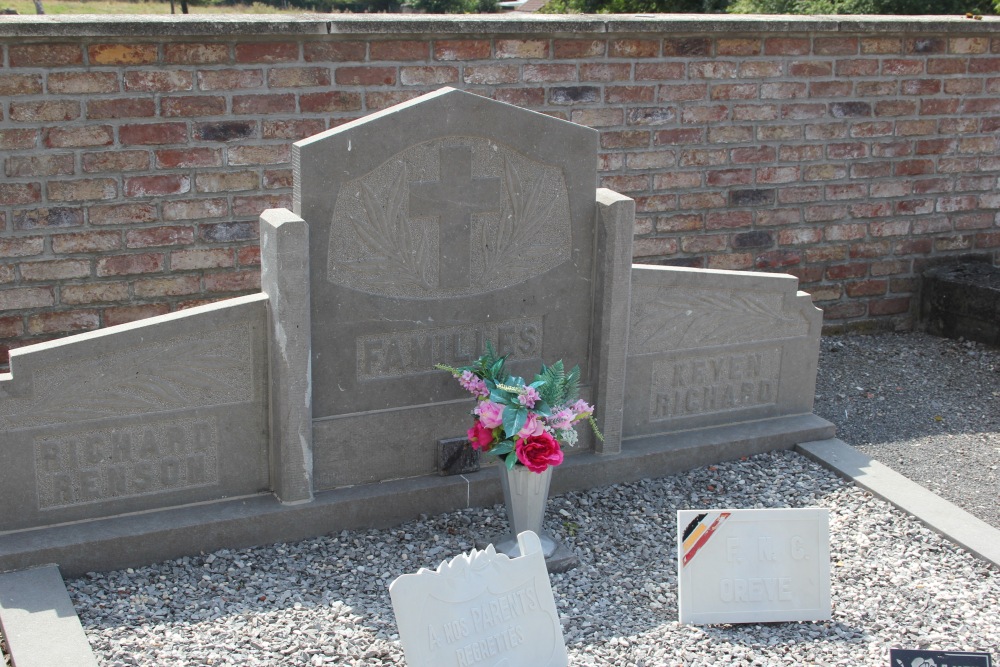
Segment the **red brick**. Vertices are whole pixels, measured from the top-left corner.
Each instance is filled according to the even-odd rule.
[[[194,131],[194,138],[201,141],[221,142],[240,141],[251,138],[256,136],[257,130],[256,120],[243,120],[239,121],[195,122]]]
[[[294,184],[294,179],[292,169],[277,169],[275,170],[265,170],[263,174],[262,184],[265,189],[273,189],[292,188]]]
[[[235,47],[235,62],[240,63],[282,63],[298,61],[299,56],[299,47],[297,43],[291,42],[254,42],[252,43],[237,43]]]
[[[266,194],[268,195],[245,196],[233,196],[232,213],[236,216],[249,216],[256,220],[259,216],[261,211],[271,208],[292,208],[291,194]]]
[[[674,145],[697,144],[702,143],[704,139],[704,129],[691,128],[693,129],[679,129],[663,130],[655,132],[654,141],[655,145]]]
[[[680,244],[680,248],[682,252],[696,254],[708,252],[721,252],[727,249],[728,245],[728,234],[717,234],[713,235],[703,234],[698,236],[682,237]]]
[[[818,55],[850,55],[858,53],[859,49],[859,40],[855,37],[817,37],[814,41],[814,52]]]
[[[125,90],[136,92],[172,92],[192,90],[194,85],[193,73],[187,71],[165,70],[132,70],[124,72],[124,82]]]
[[[705,56],[711,55],[711,40],[706,37],[684,37],[680,38],[667,38],[663,40],[663,57],[682,57]]]
[[[861,48],[861,52],[865,54],[897,54],[902,52],[903,46],[901,39],[892,37],[864,37],[860,40]]]
[[[113,129],[109,126],[99,125],[90,125],[81,127],[67,128],[54,127],[44,129],[44,144],[50,148],[74,148],[94,146],[108,146],[114,143]]]
[[[163,45],[164,53],[164,62],[170,64],[185,64],[189,65],[204,64],[224,64],[230,62],[230,50],[229,45],[222,43],[186,43],[167,43]]]
[[[942,81],[935,79],[929,79],[919,80],[914,79],[901,81],[901,93],[905,95],[932,95],[940,93],[942,88]]]
[[[775,149],[770,146],[764,146],[753,148],[736,148],[731,150],[731,160],[733,164],[746,164],[772,162],[775,160]]]
[[[140,248],[166,246],[187,245],[194,242],[194,229],[186,226],[165,226],[143,229],[131,230],[126,233],[126,248]]]
[[[164,267],[164,255],[159,253],[136,253],[138,254],[116,255],[97,259],[96,275],[100,277],[123,275],[131,275],[147,273],[154,273],[162,271]]]
[[[801,103],[799,104],[785,104],[781,106],[781,118],[789,120],[799,120],[819,118],[826,116],[828,107],[824,104],[811,104]]]
[[[660,56],[660,44],[659,40],[646,39],[612,39],[609,45],[609,57],[616,58],[653,58]]]
[[[822,241],[823,233],[821,228],[811,227],[801,227],[792,229],[783,229],[778,232],[777,240],[779,245],[800,245],[818,243]]]
[[[165,304],[147,304],[145,305],[130,306],[117,308],[111,308],[104,310],[103,317],[105,326],[114,326],[169,313],[169,307]]]
[[[711,170],[706,173],[706,182],[709,186],[720,187],[726,187],[734,185],[744,185],[752,183],[754,175],[752,169],[724,169],[720,170]]]
[[[435,60],[444,61],[456,61],[489,59],[491,55],[491,45],[489,40],[445,40],[433,42],[433,54]]]
[[[571,119],[573,123],[595,128],[600,127],[617,126],[623,124],[623,113],[621,109],[599,108],[601,109],[576,109],[571,112]]]
[[[229,166],[263,165],[284,164],[290,162],[291,156],[290,146],[286,144],[279,145],[241,146],[235,146],[228,149],[228,162]]]
[[[229,211],[228,201],[224,199],[199,199],[195,200],[168,201],[163,203],[163,218],[168,221],[185,220],[196,220],[222,217],[228,215]]]
[[[620,193],[641,192],[645,191],[649,189],[649,176],[645,175],[611,175],[600,178],[600,187],[608,188]]]
[[[549,41],[546,39],[497,39],[495,42],[495,58],[500,59],[509,59],[513,58],[522,59],[543,59],[549,57]]]
[[[225,268],[234,266],[233,250],[221,248],[212,248],[210,249],[191,249],[172,252],[170,258],[171,270],[175,271],[204,269],[211,268]]]
[[[751,226],[753,221],[753,214],[749,211],[728,211],[724,212],[712,212],[707,214],[705,218],[705,226],[707,230],[729,228],[746,228]]]
[[[149,169],[149,153],[142,150],[132,151],[117,150],[113,151],[102,151],[94,153],[84,153],[82,159],[84,171],[88,173],[99,172],[112,172],[119,173],[125,171],[141,171]]]
[[[713,166],[726,164],[728,160],[728,151],[723,149],[695,149],[682,151],[679,163],[682,166],[688,167],[697,166]]]
[[[134,65],[151,64],[158,61],[157,46],[153,44],[97,44],[88,46],[88,55],[91,65]]]
[[[42,80],[41,75],[35,74],[4,74],[0,73],[0,96],[8,97],[19,95],[36,95],[42,93]]]
[[[704,227],[704,220],[702,215],[698,214],[683,214],[681,215],[674,215],[657,218],[656,225],[657,231],[667,233],[671,232],[692,231],[702,230]]]
[[[747,61],[740,64],[738,70],[738,76],[745,79],[768,78],[775,78],[783,76],[783,64],[779,61]]]
[[[931,234],[952,231],[952,223],[945,217],[931,217],[929,218],[923,218],[915,219],[913,223],[913,233],[918,235],[921,234]]]
[[[773,37],[764,39],[764,53],[767,55],[802,55],[809,54],[810,50],[809,40],[805,38],[779,37]]]
[[[643,195],[634,197],[636,204],[636,211],[639,213],[657,213],[669,210],[675,209],[677,205],[677,197],[674,195],[661,194],[657,195]]]
[[[694,172],[685,172],[672,171],[665,173],[654,174],[654,189],[659,190],[673,190],[702,187],[702,177],[700,173]]]
[[[355,66],[338,67],[335,73],[336,84],[343,85],[366,86],[376,86],[381,85],[386,86],[395,85],[397,80],[397,72],[395,67]]]
[[[402,66],[399,72],[399,80],[402,85],[440,85],[457,82],[459,77],[458,68],[451,66]]]
[[[993,232],[989,233],[979,233],[975,235],[975,248],[995,248],[1000,247],[1000,232]]]
[[[755,180],[758,184],[769,184],[790,183],[798,181],[801,177],[801,171],[800,167],[787,167],[758,167]]]
[[[122,146],[143,145],[157,145],[186,143],[188,137],[186,124],[181,122],[169,123],[131,124],[119,127],[119,140]]]
[[[124,282],[100,282],[78,285],[65,285],[60,288],[60,303],[71,305],[85,305],[104,302],[108,303],[124,301],[129,299],[128,284]]]
[[[164,175],[126,177],[124,183],[124,193],[130,197],[150,197],[185,193],[191,190],[191,180],[189,176],[178,174]]]
[[[227,70],[206,70],[197,72],[198,88],[205,91],[250,89],[263,87],[263,72],[258,70],[225,69]],[[193,87],[189,85],[185,87],[178,87],[173,90],[189,90]]]
[[[163,117],[184,117],[224,115],[226,111],[226,99],[220,96],[181,96],[177,97],[164,97],[161,101],[161,111]]]
[[[194,274],[186,276],[175,276],[160,278],[139,279],[134,283],[134,291],[136,298],[156,298],[172,296],[181,296],[199,293],[200,287],[200,278]]]
[[[96,329],[100,327],[99,315],[94,311],[59,311],[33,315],[28,318],[28,333],[33,335],[49,333],[69,333]]]
[[[291,93],[277,94],[234,95],[232,101],[232,113],[238,115],[245,115],[249,114],[262,115],[292,113],[296,110],[296,102],[295,95]],[[215,114],[202,114],[206,116]]]
[[[260,183],[258,174],[254,171],[240,171],[236,172],[198,173],[195,179],[196,191],[203,193],[231,192],[236,191],[255,190],[259,188]]]
[[[965,58],[931,58],[927,60],[927,73],[936,75],[959,74],[964,74],[968,69],[969,63],[969,59]]]
[[[894,247],[894,254],[900,255],[917,254],[927,254],[931,252],[933,245],[932,239],[905,239],[896,243]]]
[[[331,91],[327,92],[303,94],[300,98],[300,108],[303,113],[329,113],[334,112],[357,111],[361,109],[361,94],[357,93],[338,91]]]
[[[882,295],[886,293],[888,288],[888,282],[883,279],[872,279],[868,280],[846,283],[845,288],[847,295],[852,298],[862,296],[869,296]]]
[[[484,85],[510,83],[516,83],[521,80],[520,67],[513,65],[487,64],[489,65],[466,65],[463,71],[463,79],[465,83]],[[542,80],[557,81],[574,80],[576,69],[574,65],[526,65],[524,69],[524,82]],[[552,76],[557,77],[549,79],[539,79],[533,77],[545,77]],[[558,78],[567,75],[571,78]]]
[[[874,81],[855,81],[855,97],[884,97],[897,95],[899,87],[897,80],[884,81],[880,80]]]
[[[116,179],[79,179],[64,181],[49,181],[47,185],[47,194],[49,201],[74,201],[107,200],[116,198],[118,193]]]
[[[634,81],[661,81],[682,80],[686,78],[685,64],[678,62],[636,62],[634,65]],[[704,89],[704,84],[696,84],[698,88]],[[701,99],[702,96],[695,99]]]
[[[245,270],[232,272],[204,274],[205,292],[230,292],[251,291],[260,290],[260,270]]]
[[[847,98],[852,96],[853,84],[849,81],[815,81],[809,83],[809,96],[815,98]]]
[[[606,41],[597,39],[592,40],[578,39],[555,39],[553,42],[553,57],[559,59],[600,57],[606,53],[607,45]]]
[[[719,56],[747,56],[760,55],[762,48],[762,40],[758,38],[719,38],[716,43],[716,51]],[[698,55],[709,55],[707,53]]]
[[[580,74],[579,78],[581,81],[628,82],[631,77],[631,69],[632,65],[629,63],[584,63],[580,65]],[[561,65],[558,67],[574,67],[569,65]],[[656,90],[653,87],[649,87],[650,90]]]
[[[222,148],[181,148],[179,149],[162,149],[155,152],[156,167],[162,169],[168,169],[192,167],[222,166]]]
[[[948,79],[943,82],[943,92],[947,94],[956,95],[977,95],[983,93],[983,84],[982,80],[975,78],[964,78],[962,79]]]
[[[731,79],[737,77],[737,64],[734,62],[722,61],[710,61],[706,62],[694,62],[689,64],[688,70],[690,79]]]
[[[415,98],[423,93],[413,90],[401,91],[397,89],[392,91],[366,91],[364,94],[366,107],[368,111],[380,110]]]
[[[863,316],[866,312],[866,307],[864,303],[856,302],[837,302],[839,303],[822,304],[822,308],[825,320],[849,319]]]
[[[808,140],[814,140],[827,141],[835,139],[844,138],[848,137],[848,123],[827,122],[816,124],[809,124],[805,126],[805,138]]]
[[[20,273],[23,280],[28,282],[51,281],[88,277],[90,273],[90,260],[53,260],[51,261],[29,262],[23,262],[19,264]]]
[[[677,85],[659,85],[658,96],[659,101],[689,101],[708,100],[708,84],[679,84]]]
[[[633,258],[663,256],[675,254],[678,248],[678,244],[676,239],[666,238],[638,238],[633,240],[633,250],[632,254]]]
[[[309,62],[359,62],[364,60],[367,48],[365,42],[359,41],[326,41],[322,42],[304,42],[304,61]]]
[[[83,49],[77,44],[42,43],[40,44],[14,45],[9,46],[9,53],[10,67],[51,68],[83,64]]]
[[[23,317],[17,316],[13,317],[0,317],[0,338],[14,338],[22,335],[24,330],[23,323]]]
[[[152,117],[156,115],[155,101],[150,98],[117,98],[113,99],[95,99],[87,101],[86,114],[88,119],[107,119]]]
[[[882,299],[873,300],[868,303],[868,314],[872,316],[879,316],[901,314],[909,312],[911,304],[912,297],[896,297],[898,298]]]
[[[4,183],[0,182],[0,205],[8,205],[31,204],[41,201],[41,185],[38,183]]]
[[[50,101],[15,102],[10,103],[9,119],[17,122],[36,123],[69,121],[80,117],[81,110],[79,102],[71,100],[52,100]]]
[[[47,154],[43,155],[12,155],[6,159],[5,175],[12,178],[22,178],[36,176],[71,175],[74,173],[74,158],[72,154]]]
[[[323,120],[315,119],[303,119],[269,120],[264,119],[262,137],[266,139],[282,139],[296,141],[311,136],[327,129]],[[360,109],[360,94],[354,94],[357,98],[357,104]],[[306,96],[302,96],[300,100],[300,104]]]
[[[868,273],[868,263],[855,263],[847,264],[833,265],[826,267],[825,274],[827,280],[841,280],[865,277]]]
[[[54,305],[54,296],[52,288],[46,287],[26,287],[0,290],[0,312],[36,308],[44,308]]]
[[[779,202],[784,203],[803,203],[817,201],[821,200],[823,191],[821,187],[817,186],[809,187],[787,187],[779,190]]]
[[[808,95],[808,87],[806,83],[796,82],[779,82],[775,83],[765,83],[760,86],[760,95],[762,99],[788,99],[803,98]]]
[[[681,118],[682,123],[691,124],[716,123],[723,121],[728,117],[729,107],[724,105],[717,105],[713,106],[689,106],[682,109]]]
[[[52,94],[85,94],[112,93],[120,91],[117,73],[112,72],[51,72],[47,78],[47,91]]]
[[[271,68],[267,76],[269,88],[325,87],[331,83],[330,70],[324,67],[292,67],[288,68]]]
[[[742,84],[719,84],[711,86],[710,99],[715,100],[743,100],[756,99],[758,96],[758,89],[757,84],[747,83]]]
[[[920,101],[920,115],[946,115],[958,113],[960,105],[960,100],[924,99]]]
[[[808,290],[813,302],[831,301],[840,299],[842,295],[842,289],[840,285],[824,285],[811,287]]]
[[[846,77],[876,76],[879,71],[879,61],[876,59],[845,59],[843,60],[837,60],[835,64],[835,71],[837,76]]]
[[[799,252],[788,250],[773,250],[761,254],[755,257],[754,264],[755,268],[768,270],[782,268],[796,265],[801,263],[802,258]]]
[[[834,241],[853,240],[865,238],[867,229],[866,225],[853,223],[846,224],[834,224],[826,226],[824,230],[824,238],[828,241]],[[843,219],[844,215],[838,215],[832,218],[825,218],[832,220]]]
[[[928,160],[905,160],[894,164],[894,174],[897,176],[912,176],[916,175],[929,174],[934,172],[934,166],[932,161]]]
[[[633,170],[662,169],[675,166],[677,162],[677,156],[675,151],[667,150],[659,151],[646,151],[631,153],[627,154],[627,160],[628,168]]]
[[[428,60],[430,55],[429,44],[422,40],[393,40],[391,41],[373,41],[370,45],[370,60],[375,61],[383,60],[400,61]]]
[[[118,232],[102,231],[89,231],[80,233],[54,235],[51,240],[53,252],[57,254],[68,254],[101,252],[121,248],[121,236]]]
[[[157,213],[155,204],[143,203],[123,203],[106,205],[92,206],[88,208],[88,217],[91,225],[126,225],[153,222],[157,220]]]
[[[0,149],[6,150],[23,149],[30,149],[36,146],[38,135],[37,131],[32,129],[12,129],[8,130],[0,129]]]

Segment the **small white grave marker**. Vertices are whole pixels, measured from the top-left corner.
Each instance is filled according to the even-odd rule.
[[[531,531],[517,535],[523,557],[512,559],[495,551],[493,545],[442,562],[435,572],[422,568],[415,574],[405,574],[393,581],[389,590],[407,663],[411,667],[567,667],[568,659],[539,538]]]
[[[831,618],[829,539],[829,518],[827,509],[678,510],[678,549],[679,619],[681,623],[700,624],[773,622],[823,620]]]

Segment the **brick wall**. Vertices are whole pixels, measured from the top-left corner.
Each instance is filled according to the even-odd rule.
[[[293,19],[170,17],[109,21],[90,18],[17,18],[0,24],[0,360],[8,348],[150,316],[259,289],[258,215],[265,208],[291,205],[290,143],[447,84],[600,129],[599,183],[636,198],[635,257],[641,261],[721,269],[784,271],[796,275],[824,312],[828,330],[909,327],[921,270],[930,262],[969,254],[1000,261],[998,130],[1000,126],[1000,22],[957,19],[824,19],[721,17],[537,17],[335,17]]]

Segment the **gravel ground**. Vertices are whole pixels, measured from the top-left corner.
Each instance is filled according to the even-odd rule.
[[[886,666],[890,646],[991,652],[1000,659],[1000,617],[989,609],[1000,597],[1000,572],[939,537],[912,519],[793,452],[776,452],[666,478],[560,495],[550,500],[546,528],[580,556],[580,567],[551,577],[572,665],[644,666],[753,665]],[[297,543],[219,552],[134,570],[95,574],[67,582],[70,592],[101,665],[403,665],[387,591],[391,579],[470,549],[477,536],[501,531],[506,522],[500,506],[429,517],[393,529],[346,532]],[[912,334],[823,339],[816,412],[837,423],[841,438],[939,492],[996,525],[1000,355],[994,350]],[[675,510],[685,508],[811,507],[830,508],[833,617],[829,622],[693,627],[676,623]]]
[[[999,529],[1000,525],[1000,350],[971,342],[961,342],[915,333],[823,338],[822,342],[814,412],[837,425],[837,437]]]

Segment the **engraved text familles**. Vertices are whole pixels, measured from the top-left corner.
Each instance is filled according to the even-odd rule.
[[[503,653],[509,652],[524,643],[526,633],[520,621],[527,615],[540,609],[538,598],[532,582],[470,608],[468,616],[427,625],[428,647],[433,650],[446,646],[454,648],[457,666],[470,667]]]
[[[777,399],[780,370],[780,350],[775,348],[761,350],[741,351],[693,357],[682,357],[656,363],[653,368],[650,413],[650,420],[655,421],[737,409],[756,407],[773,404]]]
[[[218,482],[218,436],[214,421],[205,419],[180,419],[119,428],[100,429],[87,432],[36,438],[34,444],[36,481],[38,492],[39,509],[51,509],[209,485]]]
[[[509,360],[526,360],[540,358],[542,349],[543,323],[542,318],[527,318],[492,323],[478,323],[452,327],[431,328],[357,337],[356,344],[358,381],[402,377],[432,372],[434,364],[439,363],[454,366],[461,366],[471,363],[486,350],[486,342],[490,343],[499,355],[509,355]]]

